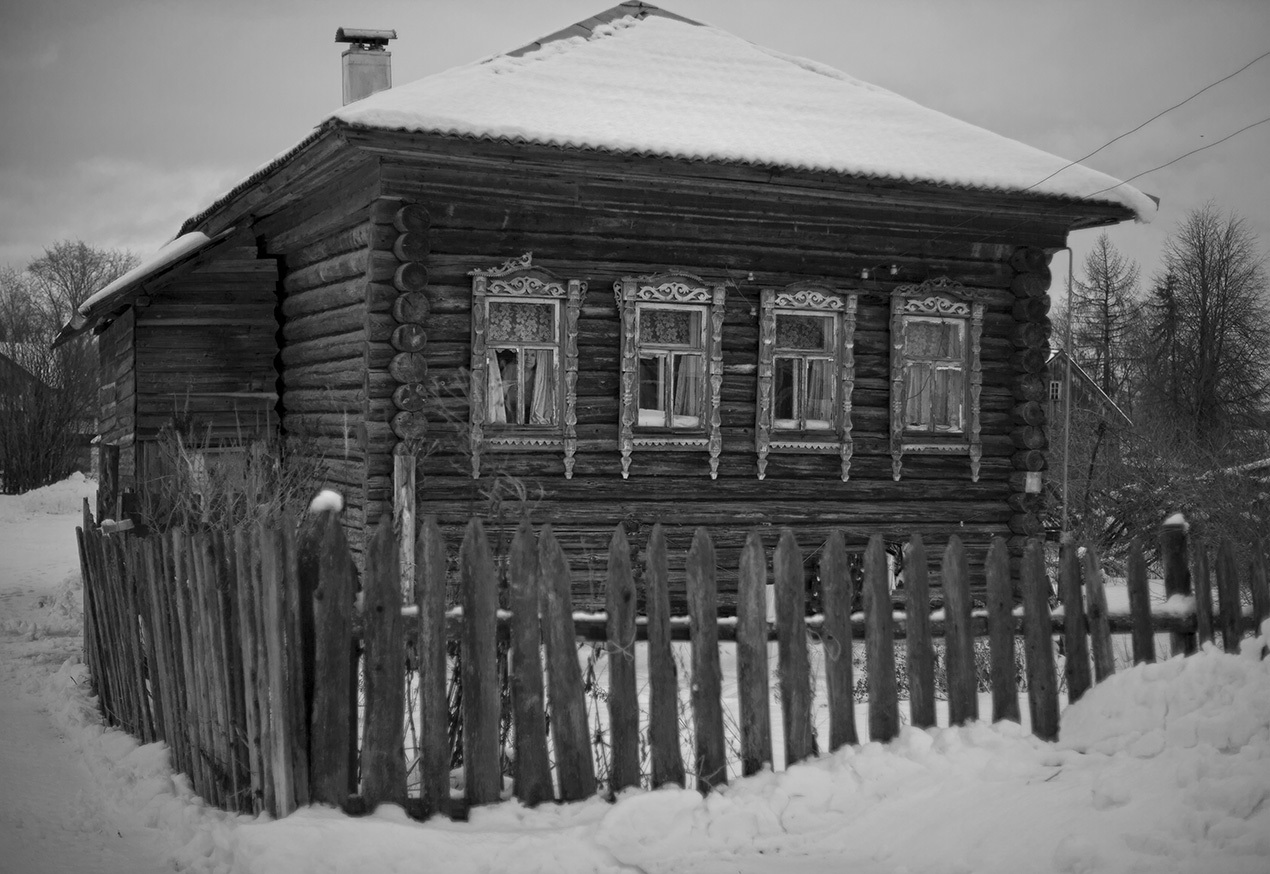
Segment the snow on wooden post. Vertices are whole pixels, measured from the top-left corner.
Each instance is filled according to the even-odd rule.
[[[992,721],[1010,720],[1020,722],[1020,715],[1015,666],[1015,637],[1012,611],[1014,602],[1010,576],[1009,555],[1007,544],[1003,538],[997,537],[992,540],[986,560],[986,582],[993,712]]]
[[[1188,596],[1192,594],[1191,580],[1188,565],[1188,533],[1189,525],[1181,513],[1175,513],[1162,523],[1159,534],[1161,564],[1163,569],[1165,592],[1166,597],[1177,595]],[[1196,652],[1196,634],[1188,632],[1171,632],[1171,654],[1190,654]]]
[[[405,649],[403,644],[401,576],[397,543],[391,520],[385,516],[380,522],[367,550],[363,618],[363,635],[365,674],[365,707],[361,765],[362,793],[369,811],[381,803],[403,804],[406,796],[406,778],[404,756]]]
[[[460,553],[460,587],[463,610],[463,620],[461,640],[462,666],[463,755],[465,778],[465,796],[469,806],[499,802],[502,783],[499,745],[500,699],[497,672],[497,579],[488,541],[479,519],[473,518],[467,526]]]
[[[1140,538],[1134,537],[1130,543],[1127,564],[1127,585],[1132,625],[1132,635],[1133,657],[1135,664],[1155,662],[1154,639],[1150,606],[1150,595],[1147,577],[1146,563]]]
[[[1103,576],[1098,556],[1093,545],[1086,545],[1083,561],[1084,580],[1088,596],[1088,607],[1087,614],[1093,662],[1095,682],[1101,682],[1115,672],[1107,603]]]
[[[640,785],[639,752],[639,709],[635,665],[635,626],[636,600],[629,545],[623,525],[618,522],[610,541],[606,595],[607,620],[606,649],[609,661],[609,706],[612,764],[609,776],[609,793],[615,794],[625,788]]]
[[[682,786],[684,782],[684,768],[679,742],[677,670],[672,651],[668,586],[668,565],[665,539],[662,527],[659,523],[654,526],[648,541],[645,576],[645,600],[648,617],[649,699],[649,742],[651,749],[651,783],[653,788],[668,784]]]
[[[1044,740],[1057,740],[1059,726],[1059,712],[1049,604],[1050,586],[1045,572],[1042,540],[1032,538],[1028,541],[1023,562],[1024,631],[1030,719],[1033,734]]]
[[[1067,684],[1069,700],[1074,703],[1088,690],[1092,682],[1089,661],[1086,621],[1083,604],[1079,558],[1074,538],[1070,533],[1064,533],[1060,544],[1059,595],[1064,610],[1065,676]]]
[[[552,799],[553,793],[546,737],[545,700],[541,654],[542,640],[540,618],[541,593],[539,579],[536,541],[530,521],[526,518],[521,521],[511,545],[508,562],[509,604],[512,614],[510,642],[511,684],[515,752],[513,777],[515,795],[524,804],[531,807]],[[444,672],[444,650],[438,667]],[[444,636],[444,620],[439,629]]]
[[[727,783],[726,758],[721,697],[721,673],[718,642],[716,564],[713,544],[705,529],[699,526],[695,531],[686,566],[686,584],[691,627],[692,661],[691,695],[695,734],[697,781],[698,790],[704,793]]]
[[[772,761],[772,748],[768,676],[766,602],[767,572],[766,559],[759,532],[753,529],[747,537],[739,559],[737,614],[737,665],[740,720],[742,776],[755,774]]]
[[[1223,539],[1218,550],[1216,572],[1219,608],[1218,624],[1222,633],[1224,649],[1227,653],[1235,653],[1239,652],[1241,607],[1239,593],[1239,583],[1233,547],[1229,540]]]
[[[864,558],[864,605],[866,629],[869,734],[870,740],[884,743],[894,738],[899,732],[898,700],[895,673],[892,606],[890,597],[887,560],[882,535],[875,534],[870,539]]]
[[[1214,641],[1214,631],[1212,609],[1212,579],[1210,571],[1209,549],[1202,541],[1196,540],[1192,547],[1193,559],[1192,581],[1195,593],[1195,606],[1196,628],[1199,645]]]
[[[844,534],[836,528],[829,535],[820,564],[820,574],[824,615],[822,634],[825,658],[826,687],[830,713],[829,738],[829,751],[858,743],[854,712],[853,643],[851,617],[853,583],[848,565]]]
[[[538,549],[539,570],[546,597],[545,636],[552,739],[555,753],[561,801],[583,800],[595,793],[596,785],[582,682],[572,615],[571,578],[567,559],[549,524],[541,530]]]
[[[783,720],[786,768],[810,756],[815,752],[811,718],[811,691],[806,622],[806,586],[801,553],[792,530],[786,527],[781,533],[773,562],[776,590],[777,624],[781,708]]]
[[[930,623],[930,603],[927,556],[923,540],[919,533],[914,533],[910,539],[909,549],[904,564],[906,597],[906,648],[910,688],[910,723],[918,729],[936,726],[934,678],[934,654]]]
[[[448,808],[451,753],[448,732],[449,714],[446,693],[447,668],[445,603],[447,556],[436,517],[430,514],[420,526],[416,543],[415,582],[415,597],[418,607],[417,655],[419,660],[420,776],[420,798],[424,817]]]
[[[946,620],[946,657],[949,697],[949,719],[951,725],[961,725],[978,720],[977,675],[974,657],[974,639],[970,627],[971,609],[967,560],[961,539],[955,534],[950,537],[944,553],[942,565]]]

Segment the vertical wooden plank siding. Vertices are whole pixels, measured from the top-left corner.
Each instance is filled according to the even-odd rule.
[[[546,630],[545,637],[552,736],[561,801],[575,801],[589,797],[595,792],[596,784],[578,656],[572,614],[570,570],[564,553],[549,524],[542,528],[539,539],[539,570],[546,597]]]
[[[315,636],[313,699],[310,724],[310,796],[312,802],[343,807],[348,797],[350,780],[348,707],[354,679],[350,661],[355,573],[340,517],[335,511],[322,511],[316,523],[321,533],[318,561],[318,585],[314,591],[312,604]],[[275,563],[272,574],[282,578],[282,560],[275,533],[265,528],[261,533],[265,561]],[[293,793],[289,773],[277,782],[280,809]],[[275,754],[288,763],[291,757],[280,750]],[[278,724],[278,734],[288,731],[289,725]],[[281,616],[275,615],[270,618],[281,626]],[[274,668],[282,681],[280,664]],[[270,542],[266,548],[266,533]]]
[[[1087,691],[1091,684],[1086,624],[1081,587],[1081,574],[1075,541],[1070,533],[1064,533],[1060,547],[1059,594],[1064,610],[1064,639],[1066,655],[1065,666],[1065,677],[1070,701],[1075,702]]]
[[[405,650],[403,645],[401,577],[397,539],[393,536],[393,519],[385,516],[379,523],[367,549],[363,610],[363,637],[365,668],[365,708],[361,763],[362,794],[369,810],[383,802],[403,804],[406,797],[406,777],[404,755]]]
[[[487,538],[480,520],[473,518],[469,524],[462,544],[460,556],[460,586],[463,610],[462,653],[465,795],[470,806],[498,802],[501,790],[501,776],[499,750],[499,728],[500,706],[497,676],[497,578]]]
[[[1045,573],[1043,547],[1041,540],[1032,537],[1026,547],[1022,578],[1024,602],[1024,633],[1030,719],[1033,734],[1044,740],[1057,740],[1059,723],[1058,696],[1055,669],[1049,603],[1050,586]]]
[[[927,554],[921,533],[914,533],[910,538],[908,554],[905,559],[906,612],[907,621],[906,648],[910,686],[910,723],[917,728],[927,728],[936,726],[933,641],[930,631],[930,601]]]
[[[811,718],[811,679],[807,646],[805,581],[802,555],[791,529],[782,530],[773,562],[776,590],[778,648],[781,703],[784,733],[786,768],[815,754]]]
[[[978,719],[977,676],[974,659],[974,641],[970,628],[971,610],[967,562],[960,538],[953,534],[945,550],[942,568],[944,585],[946,624],[946,659],[949,695],[949,717],[951,725],[961,725]]]
[[[664,532],[660,523],[654,526],[648,542],[645,577],[646,592],[645,597],[648,620],[649,682],[649,737],[653,788],[668,784],[682,786],[684,782],[684,767],[679,742],[679,728],[677,670],[672,651],[668,583],[668,564]]]
[[[848,567],[844,535],[839,528],[830,533],[820,564],[820,574],[824,612],[823,642],[829,715],[829,751],[858,743],[854,709],[853,640],[851,620],[851,607],[854,595],[852,578]]]
[[[513,778],[515,795],[526,806],[534,806],[553,797],[550,766],[547,747],[540,620],[541,596],[537,563],[537,546],[531,524],[526,516],[521,522],[511,544],[508,563],[509,604],[512,614],[510,642],[510,677],[513,712],[514,746]],[[444,635],[444,623],[439,632]]]
[[[899,732],[898,700],[895,673],[892,607],[889,590],[887,562],[882,535],[876,534],[870,537],[864,560],[864,606],[866,626],[869,732],[870,740],[884,743],[894,738]]]
[[[1090,642],[1093,660],[1095,682],[1101,682],[1115,672],[1110,626],[1104,582],[1098,555],[1093,544],[1086,544],[1083,562],[1083,570],[1088,599],[1087,614],[1088,618]]]
[[[739,558],[737,616],[737,678],[740,715],[741,767],[743,776],[753,775],[772,762],[772,750],[767,648],[768,636],[766,601],[767,579],[766,559],[759,532],[751,531]]]
[[[726,750],[724,742],[721,697],[721,672],[718,646],[716,568],[714,549],[709,534],[700,526],[694,534],[686,565],[692,644],[692,674],[691,683],[696,755],[697,787],[703,793],[727,783]]]
[[[450,747],[448,737],[447,677],[445,599],[447,557],[436,517],[429,515],[421,525],[416,544],[415,581],[415,597],[419,608],[418,627],[420,750],[420,799],[425,816],[445,810],[449,800]]]
[[[1229,540],[1223,539],[1219,546],[1216,572],[1219,608],[1218,626],[1222,634],[1224,650],[1228,653],[1235,653],[1239,652],[1241,607],[1239,593],[1239,581],[1233,547]]]
[[[609,790],[613,795],[627,787],[640,785],[639,753],[639,706],[636,682],[635,657],[635,624],[636,612],[635,589],[630,560],[630,550],[624,527],[619,522],[610,541],[606,589],[607,601],[607,633],[606,650],[609,661],[609,700],[611,767],[609,778]]]
[[[1150,593],[1148,584],[1146,564],[1140,538],[1134,537],[1130,544],[1127,565],[1127,585],[1132,623],[1132,636],[1133,658],[1135,663],[1155,663],[1154,638],[1150,607]]]
[[[986,582],[993,710],[992,721],[1010,720],[1020,722],[1020,715],[1015,663],[1015,636],[1013,614],[1014,600],[1010,576],[1008,550],[1003,538],[994,538],[990,546],[986,563]]]
[[[1195,595],[1196,632],[1199,644],[1214,641],[1214,635],[1212,587],[1212,577],[1210,571],[1209,550],[1208,545],[1197,538],[1191,548],[1193,567],[1192,579]]]
[[[1159,531],[1160,559],[1163,572],[1166,598],[1176,595],[1192,595],[1192,589],[1188,563],[1188,525],[1179,513],[1162,523]],[[1187,632],[1171,632],[1171,655],[1192,653],[1196,651],[1196,634]]]

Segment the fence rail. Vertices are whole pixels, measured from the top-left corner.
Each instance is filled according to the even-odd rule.
[[[85,651],[106,720],[146,741],[163,740],[200,795],[225,809],[283,815],[307,803],[329,803],[356,812],[393,800],[420,817],[500,800],[506,770],[521,801],[575,800],[636,785],[682,784],[689,775],[704,792],[728,782],[719,641],[735,641],[738,672],[739,771],[748,775],[774,760],[768,640],[775,640],[786,766],[815,754],[809,634],[822,642],[829,718],[828,749],[856,743],[853,644],[862,642],[867,653],[868,729],[871,740],[889,741],[901,728],[895,645],[902,640],[912,726],[935,725],[935,638],[944,638],[949,722],[979,719],[975,639],[988,638],[993,720],[1020,718],[1016,650],[1023,651],[1031,730],[1045,740],[1057,737],[1059,700],[1053,641],[1060,634],[1065,648],[1064,681],[1071,701],[1112,672],[1111,633],[1132,633],[1134,661],[1154,661],[1154,633],[1170,632],[1175,652],[1189,652],[1219,631],[1227,651],[1270,612],[1265,556],[1257,549],[1246,577],[1253,610],[1244,612],[1232,547],[1195,548],[1182,526],[1166,525],[1159,534],[1166,593],[1195,596],[1152,614],[1141,544],[1132,543],[1128,565],[1129,615],[1109,615],[1097,554],[1064,541],[1057,574],[1063,609],[1052,614],[1041,541],[1028,545],[1017,605],[1005,542],[993,541],[985,565],[986,607],[974,610],[963,544],[952,536],[940,560],[944,609],[931,614],[926,551],[919,535],[911,539],[905,561],[905,610],[894,610],[883,540],[873,536],[863,554],[862,612],[851,612],[856,595],[842,532],[833,533],[818,554],[823,615],[808,616],[804,557],[792,532],[784,531],[770,559],[755,531],[740,554],[737,617],[717,617],[716,558],[709,533],[699,528],[685,557],[690,616],[671,617],[666,581],[671,560],[659,525],[649,539],[641,585],[637,586],[624,529],[615,530],[609,553],[606,614],[573,614],[569,564],[550,527],[521,523],[503,563],[492,554],[480,520],[471,520],[456,556],[460,610],[445,603],[451,561],[435,520],[424,520],[416,535],[413,604],[403,609],[397,539],[385,524],[367,547],[361,584],[335,513],[318,513],[299,527],[289,518],[224,532],[120,536],[99,531],[86,508],[79,541],[85,586]],[[607,713],[598,722],[588,711],[577,640],[603,641],[608,664]],[[692,759],[685,767],[681,750],[680,680],[671,645],[690,640]],[[461,738],[451,739],[451,673],[457,651],[461,681]],[[637,640],[648,652],[647,714],[642,716],[634,662]],[[418,727],[418,756],[409,775],[418,797],[408,798],[404,732],[409,720]],[[462,750],[464,798],[454,804],[449,781],[456,745]],[[606,771],[598,782],[592,743],[603,733]],[[776,619],[767,621],[768,577],[774,581]],[[1210,565],[1214,571],[1219,608],[1211,611]]]

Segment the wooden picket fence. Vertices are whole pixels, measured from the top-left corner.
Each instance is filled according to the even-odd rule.
[[[856,742],[852,642],[863,639],[867,652],[868,730],[871,740],[888,741],[901,730],[894,641],[906,642],[910,724],[935,726],[935,638],[945,638],[949,723],[980,719],[974,639],[989,640],[993,720],[1020,720],[1015,649],[1021,635],[1032,731],[1044,740],[1057,738],[1060,706],[1053,637],[1064,637],[1066,695],[1074,700],[1113,671],[1111,633],[1132,632],[1134,661],[1154,661],[1154,633],[1172,632],[1174,651],[1189,652],[1219,629],[1227,650],[1270,613],[1264,553],[1257,553],[1247,575],[1254,610],[1242,611],[1237,570],[1229,544],[1215,551],[1219,611],[1212,613],[1208,549],[1193,548],[1180,525],[1162,528],[1159,547],[1168,594],[1197,593],[1196,608],[1152,614],[1141,546],[1132,544],[1128,570],[1130,615],[1109,616],[1097,553],[1063,542],[1058,575],[1062,610],[1052,616],[1041,541],[1029,543],[1022,568],[1022,608],[1017,607],[1004,540],[993,541],[985,565],[986,610],[973,610],[965,551],[955,535],[941,556],[943,610],[931,614],[927,553],[919,535],[911,538],[904,562],[906,611],[894,612],[883,540],[873,536],[864,552],[863,612],[852,615],[853,585],[844,535],[835,531],[819,551],[823,614],[807,617],[805,561],[793,534],[784,530],[771,557],[777,621],[767,622],[768,557],[755,531],[740,554],[737,617],[717,617],[716,557],[709,533],[699,528],[684,560],[690,616],[671,617],[667,584],[669,559],[660,525],[648,540],[641,593],[637,591],[625,530],[618,526],[609,550],[606,615],[573,615],[569,564],[550,527],[521,523],[504,561],[496,561],[479,520],[471,520],[456,559],[460,608],[446,610],[448,554],[435,520],[424,520],[415,537],[414,604],[403,607],[397,542],[389,525],[380,526],[366,550],[358,612],[358,575],[335,513],[318,513],[300,528],[288,517],[228,532],[119,536],[97,530],[86,510],[79,541],[85,584],[85,651],[106,721],[147,741],[166,740],[174,762],[206,800],[229,810],[283,815],[308,802],[332,804],[357,813],[389,800],[421,817],[499,801],[508,775],[514,795],[527,804],[576,800],[637,785],[683,784],[689,775],[703,793],[727,783],[729,768],[721,697],[720,640],[736,641],[739,702],[739,771],[748,775],[773,761],[767,641],[775,639],[786,767],[814,754],[809,635],[822,642],[829,715],[828,750]],[[602,639],[608,659],[607,726],[589,724],[577,642]],[[463,800],[452,800],[448,640],[461,651]],[[680,738],[680,689],[671,641],[691,641],[692,761],[684,764]],[[408,798],[404,731],[409,716],[418,727],[417,796]],[[647,715],[641,720],[634,656],[637,639],[648,642]],[[500,659],[510,685],[512,753],[503,755]],[[592,745],[597,730],[607,731],[607,780],[598,783]],[[418,710],[406,714],[410,677]],[[499,607],[500,578],[505,578],[505,610]]]

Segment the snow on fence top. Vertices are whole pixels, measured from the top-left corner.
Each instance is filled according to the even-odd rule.
[[[331,120],[361,127],[434,133],[723,162],[734,162],[942,184],[962,188],[1022,191],[1122,204],[1146,222],[1157,212],[1154,202],[1140,191],[1109,176],[956,119],[821,64],[767,50],[713,27],[655,14],[644,18],[628,16],[595,26],[588,35],[549,39],[531,50],[498,55],[378,93],[334,112]]]

